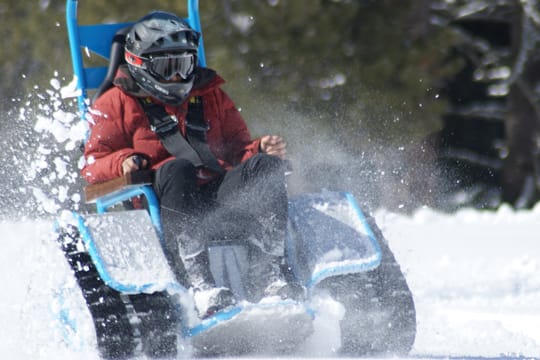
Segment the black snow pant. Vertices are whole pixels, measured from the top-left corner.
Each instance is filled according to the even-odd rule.
[[[209,271],[207,247],[211,242],[221,242],[242,243],[247,245],[254,261],[260,262],[262,257],[283,259],[285,236],[288,215],[287,195],[285,181],[285,166],[283,161],[277,157],[265,154],[257,154],[246,161],[236,166],[219,179],[203,186],[197,186],[196,168],[188,160],[178,159],[166,163],[157,171],[154,186],[157,195],[160,201],[162,226],[168,260],[178,279],[186,286],[202,287],[213,286],[213,279]]]

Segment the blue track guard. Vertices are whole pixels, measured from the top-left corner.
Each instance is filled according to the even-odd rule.
[[[148,210],[153,224],[161,240],[162,238],[162,228],[160,218],[160,210],[159,201],[151,185],[140,185],[142,186],[130,187],[102,197],[96,200],[96,204],[97,212],[100,214],[106,213],[109,208],[124,201],[130,200],[132,198],[142,195],[146,197],[148,205]]]
[[[296,278],[306,285],[310,291],[323,279],[334,276],[369,271],[379,266],[381,259],[381,251],[376,238],[366,218],[351,193],[324,191],[316,194],[304,194],[292,199],[289,204],[289,217],[287,247],[287,256],[288,262]]]
[[[86,248],[102,280],[110,287],[122,293],[128,294],[149,293],[166,290],[173,293],[186,293],[185,288],[177,282],[171,270],[164,254],[162,246],[146,211],[142,210],[134,210],[130,211],[118,211],[105,214],[95,214],[81,215],[73,212],[73,222],[78,228]]]

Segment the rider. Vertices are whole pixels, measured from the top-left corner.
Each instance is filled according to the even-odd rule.
[[[179,281],[192,289],[197,309],[201,318],[236,302],[229,288],[216,288],[208,261],[208,244],[213,241],[243,241],[249,248],[248,300],[255,301],[266,295],[279,295],[283,297],[298,297],[301,292],[296,285],[287,283],[282,272],[287,209],[287,199],[283,160],[286,155],[286,143],[279,135],[266,135],[253,141],[242,117],[232,101],[220,87],[225,81],[212,70],[198,66],[199,33],[190,28],[187,23],[172,13],[155,10],[136,22],[126,36],[125,51],[126,64],[120,65],[112,87],[97,98],[91,109],[91,132],[85,146],[85,164],[81,172],[89,183],[99,183],[139,169],[155,169],[154,188],[159,199],[167,259]],[[177,134],[195,148],[189,136],[192,113],[198,113],[204,122],[202,142],[210,151],[200,157],[202,164],[194,164],[194,159],[182,153],[175,153],[174,147],[179,145]],[[170,128],[163,134],[150,115],[148,104],[157,106],[168,120],[175,121],[171,135]]]

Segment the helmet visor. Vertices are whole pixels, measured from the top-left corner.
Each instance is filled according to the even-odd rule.
[[[176,76],[180,76],[183,80],[187,80],[191,75],[195,67],[196,56],[193,53],[186,52],[179,54],[169,54],[157,56],[150,56],[147,65],[149,71],[165,80],[170,81]]]

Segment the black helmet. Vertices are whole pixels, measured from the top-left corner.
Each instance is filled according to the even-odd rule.
[[[171,13],[160,11],[154,11],[140,19],[131,29],[126,37],[125,57],[130,73],[138,84],[142,88],[158,99],[165,103],[173,105],[179,105],[186,99],[193,85],[194,77],[193,73],[197,63],[197,53],[199,41],[199,34],[195,31],[182,19]],[[181,81],[168,82],[173,78],[180,75]]]

